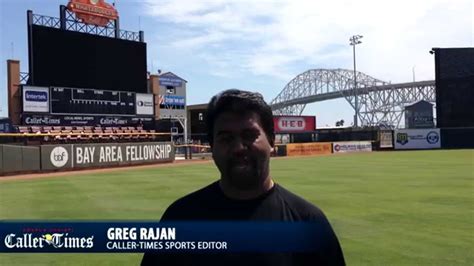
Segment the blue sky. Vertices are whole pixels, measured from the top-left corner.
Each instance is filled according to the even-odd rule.
[[[267,101],[271,101],[294,76],[313,68],[343,68],[352,69],[352,50],[348,43],[349,36],[356,34],[364,35],[363,43],[357,46],[357,69],[376,78],[394,83],[412,81],[414,68],[417,80],[434,80],[434,58],[427,52],[433,47],[464,47],[473,46],[474,33],[473,26],[474,6],[471,0],[447,0],[351,1],[347,0],[319,1],[284,0],[264,1],[241,0],[237,1],[211,0],[115,0],[121,20],[121,28],[133,31],[144,30],[148,49],[147,64],[150,71],[171,71],[188,81],[188,104],[206,103],[211,96],[224,89],[237,88],[262,92]],[[68,4],[65,0],[0,0],[0,98],[1,116],[7,116],[6,60],[12,58],[20,60],[22,72],[27,70],[26,10],[31,9],[33,13],[59,17],[59,4]],[[312,104],[305,108],[304,114],[317,116],[318,126],[332,125],[341,118],[348,122],[352,120],[353,111],[345,100],[333,100],[325,102]]]

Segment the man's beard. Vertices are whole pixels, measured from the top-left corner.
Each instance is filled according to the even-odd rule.
[[[227,182],[232,186],[238,189],[247,190],[260,188],[264,181],[263,170],[263,162],[259,159],[248,159],[245,163],[238,160],[229,160],[227,166]]]

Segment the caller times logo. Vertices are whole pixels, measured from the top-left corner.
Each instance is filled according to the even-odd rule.
[[[69,236],[69,233],[59,233],[47,234],[39,236],[34,236],[33,234],[29,234],[17,235],[13,233],[6,235],[4,242],[5,246],[9,249],[34,249],[47,247],[47,245],[51,246],[55,248],[74,249],[86,248],[91,249],[94,245],[94,236],[86,237],[73,237]]]
[[[63,147],[55,147],[51,152],[50,156],[50,160],[53,165],[58,168],[63,167],[68,161],[68,154],[67,150]]]

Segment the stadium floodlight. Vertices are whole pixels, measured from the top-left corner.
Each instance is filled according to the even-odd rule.
[[[354,73],[354,90],[355,103],[354,108],[355,108],[354,123],[354,127],[357,127],[358,125],[358,114],[359,110],[358,105],[358,97],[356,88],[357,88],[356,68],[356,62],[355,45],[363,43],[359,40],[364,37],[361,35],[354,35],[349,39],[350,41],[350,45],[353,46],[353,53]]]

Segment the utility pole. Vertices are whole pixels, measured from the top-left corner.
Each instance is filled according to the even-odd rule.
[[[360,39],[364,36],[361,35],[354,35],[349,39],[350,41],[350,45],[353,46],[353,55],[354,75],[354,86],[353,91],[355,99],[355,104],[354,109],[355,107],[354,123],[354,127],[358,127],[358,120],[359,112],[358,101],[357,88],[357,84],[356,59],[355,46],[361,43]]]

